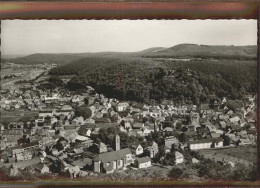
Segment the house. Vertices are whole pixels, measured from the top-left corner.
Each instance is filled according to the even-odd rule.
[[[51,152],[53,156],[57,156],[56,157],[59,155],[59,151],[57,149],[53,148]]]
[[[39,117],[45,117],[49,116],[52,117],[53,115],[53,110],[47,110],[43,111],[39,111]]]
[[[207,124],[207,128],[208,128],[210,132],[215,132],[216,131],[216,127],[210,123],[211,124]]]
[[[201,135],[203,137],[207,137],[208,134],[209,136],[210,132],[208,128],[203,128],[201,127],[197,129],[197,133]]]
[[[65,105],[61,107],[60,110],[65,110],[72,111],[74,109],[69,105]]]
[[[59,116],[63,114],[63,115],[67,116],[73,111],[69,110],[56,110],[54,114],[57,116]]]
[[[226,127],[227,126],[225,121],[220,121],[219,124],[220,128],[225,129]]]
[[[37,142],[33,142],[31,143],[26,144],[22,145],[21,145],[11,148],[11,149],[13,156],[20,153],[28,151],[31,151],[35,149],[39,148],[39,143]]]
[[[144,124],[142,123],[136,123],[133,125],[133,129],[140,129],[144,128]]]
[[[81,124],[81,125],[85,123],[84,119],[81,115],[80,117],[77,117],[73,119],[72,123],[75,124]]]
[[[146,123],[146,126],[150,128],[148,129],[152,132],[157,131],[159,131],[159,127],[156,123],[150,124],[152,123]]]
[[[133,155],[137,156],[143,154],[143,147],[139,144],[137,145],[133,145],[130,147],[130,151],[131,150]]]
[[[120,102],[122,103],[118,103],[117,107],[116,105],[116,110],[119,112],[125,111],[129,106],[129,104],[125,102]]]
[[[196,131],[196,126],[194,124],[190,124],[189,126],[188,124],[188,131]]]
[[[74,151],[76,155],[83,154],[84,152],[83,148],[81,147],[79,148],[74,148],[73,151]]]
[[[96,127],[96,125],[92,123],[87,123],[85,124],[80,126],[79,131],[78,129],[78,134],[84,136],[90,136],[90,135],[93,129],[94,130]]]
[[[218,148],[223,147],[223,142],[222,138],[218,137],[220,138],[215,138],[213,142],[214,142],[214,146],[212,147]]]
[[[154,158],[156,154],[157,154],[159,150],[158,149],[158,144],[157,143],[153,141],[152,145],[147,147],[146,150],[146,152],[150,158]]]
[[[192,158],[192,163],[195,164],[201,162],[195,158]]]
[[[163,130],[166,132],[173,132],[173,128],[169,127],[167,127]]]
[[[206,116],[213,113],[214,111],[212,108],[211,109],[209,104],[201,104],[199,108],[200,115],[201,113],[204,118]]]
[[[148,136],[151,132],[152,131],[148,128],[150,127],[144,126],[142,130],[144,135],[144,136]]]
[[[212,132],[210,133],[211,137],[211,138],[215,139],[216,138],[220,138],[221,134],[219,133]]]
[[[165,146],[169,148],[171,148],[172,144],[179,144],[179,142],[177,138],[173,136],[168,136],[170,137],[166,137],[165,140]]]
[[[238,116],[236,116],[234,117],[229,119],[230,121],[230,122],[234,123],[238,123],[240,119]]]
[[[121,120],[120,124],[125,130],[129,130],[129,132],[132,128],[130,121],[131,123],[131,121],[124,119],[122,120]]]
[[[78,176],[80,172],[80,167],[79,166],[75,166],[67,164],[64,162],[65,167],[64,168],[64,172],[68,172],[69,173],[71,178],[74,178]]]
[[[37,172],[41,173],[42,174],[49,173],[49,171],[50,173],[49,168],[46,164],[42,163],[37,163],[39,164],[33,165],[33,166]]]
[[[147,168],[151,166],[151,159],[148,157],[143,157],[141,158],[136,158],[135,162],[134,163],[135,166],[140,169],[143,168]]]
[[[85,167],[86,166],[91,166],[92,164],[92,160],[89,158],[82,158],[84,159],[81,158],[75,161],[73,161],[72,165],[75,166],[77,166],[81,169]]]
[[[101,144],[95,144],[97,143],[93,144],[93,145],[95,149],[96,149],[98,153],[103,153],[107,152],[107,145],[102,142],[99,143]]]
[[[191,150],[203,149],[207,149],[211,148],[213,141],[212,139],[203,139],[199,140],[192,140],[190,141],[189,139],[188,146],[190,149]]]
[[[239,139],[240,141],[240,145],[245,145],[252,144],[252,141],[248,138],[241,138]]]
[[[177,114],[186,114],[187,112],[187,107],[185,106],[179,106],[177,109]]]
[[[18,153],[15,155],[18,162],[19,161],[23,161],[32,159],[32,152],[28,151],[24,151],[20,153]]]
[[[12,165],[10,169],[10,174],[9,172],[10,176],[18,176],[20,173],[18,169],[15,165]]]
[[[184,159],[184,158],[183,154],[177,151],[175,153],[175,163],[176,165],[179,164],[183,163]]]
[[[198,134],[194,131],[189,131],[185,132],[186,136],[191,139],[195,138],[197,135]]]
[[[19,129],[15,129],[7,130],[7,129],[2,132],[2,136],[7,137],[22,137],[23,133],[23,130]]]
[[[232,123],[230,123],[229,126],[233,131],[237,131],[240,130],[240,125]]]

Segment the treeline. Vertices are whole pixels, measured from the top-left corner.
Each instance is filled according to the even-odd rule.
[[[84,59],[72,64],[69,64],[55,68],[49,72],[53,75],[68,75],[75,74],[75,77],[66,86],[71,90],[79,90],[83,89],[88,85],[94,87],[97,92],[101,93],[110,98],[116,98],[120,100],[126,100],[149,103],[153,101],[161,102],[164,99],[172,100],[177,102],[192,103],[196,104],[207,101],[213,94],[219,98],[226,96],[232,99],[242,99],[245,94],[250,93],[256,93],[257,83],[257,65],[256,61],[234,61],[226,60],[213,62],[211,61],[201,61],[179,62],[160,61],[146,58],[129,58],[123,57],[111,58],[93,57]]]

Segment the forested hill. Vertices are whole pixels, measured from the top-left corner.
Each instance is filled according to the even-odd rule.
[[[152,53],[145,54],[145,56],[150,57],[198,57],[202,58],[231,59],[256,59],[257,57],[257,46],[251,45],[253,46],[220,46],[222,45],[217,46],[190,44],[180,44],[175,46],[168,48],[155,51]]]
[[[215,95],[217,98],[228,97],[232,99],[241,99],[246,93],[256,93],[257,81],[257,64],[255,60],[231,60],[227,59],[221,60],[213,60],[209,59],[199,60],[196,59],[185,62],[178,60],[173,60],[157,58],[147,58],[128,56],[121,56],[117,57],[89,57],[70,64],[68,64],[54,68],[50,72],[52,76],[73,74],[76,76],[68,83],[67,87],[72,90],[81,90],[87,85],[93,86],[99,93],[103,93],[108,97],[113,97],[122,100],[131,100],[149,103],[154,100],[159,102],[164,99],[173,100],[177,102],[195,103],[196,104],[207,101],[210,97]]]
[[[89,57],[115,57],[119,56],[144,57],[170,57],[187,58],[194,57],[205,58],[228,59],[235,59],[242,60],[240,59],[249,60],[257,60],[257,46],[214,46],[191,44],[180,44],[169,48],[157,47],[149,48],[142,51],[136,52],[111,52],[89,53],[78,53],[44,54],[38,53],[23,57],[8,59],[2,59],[2,62],[7,62],[5,61],[21,64],[40,64],[44,63],[51,64],[64,64],[73,62]]]

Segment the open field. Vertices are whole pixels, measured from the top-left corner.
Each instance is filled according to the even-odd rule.
[[[9,86],[9,85],[13,85],[16,81],[23,80],[30,80],[35,78],[45,71],[44,69],[21,69],[15,68],[17,69],[5,69],[1,71],[1,83],[2,87]],[[7,79],[3,79],[3,77],[13,75],[17,75],[20,74],[19,76],[12,78]]]
[[[226,148],[214,150],[200,150],[199,153],[203,155],[206,158],[208,158],[222,161],[223,159],[231,161],[234,163],[239,162],[239,163],[243,163],[247,165],[251,164],[255,164],[257,160],[257,150],[256,146],[252,146],[246,145],[248,146],[242,146],[231,148]]]

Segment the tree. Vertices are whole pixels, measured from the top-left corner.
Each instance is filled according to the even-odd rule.
[[[121,132],[119,133],[120,139],[120,147],[121,149],[129,147],[129,137],[127,133]]]
[[[63,150],[64,148],[63,143],[62,145],[62,141],[66,141],[67,143],[67,140],[63,137],[59,138],[59,139],[56,144],[55,146],[58,150],[59,151]]]
[[[165,75],[166,77],[166,73],[164,69],[160,67],[158,72],[155,77],[157,79],[162,79]]]
[[[223,142],[224,147],[225,146],[229,146],[230,144],[230,137],[226,135],[224,135]]]
[[[92,115],[92,111],[86,106],[81,106],[77,108],[75,112],[75,115],[79,117],[80,116],[81,116],[85,119],[90,118]]]
[[[171,152],[179,151],[178,150],[178,145],[175,143],[174,142],[171,146]]]
[[[182,123],[178,121],[176,124],[176,129],[179,130],[182,128]]]
[[[185,143],[187,142],[187,135],[185,133],[181,133],[179,136],[179,141],[184,144]]]
[[[170,152],[165,155],[165,160],[164,158],[163,163],[167,166],[171,165],[171,166],[175,165],[176,157],[175,156],[175,152]]]
[[[62,171],[64,167],[64,165],[62,161],[61,160],[57,160],[53,162],[50,166],[50,170],[52,173],[56,173],[60,174]]]
[[[157,154],[156,154],[154,158],[154,162],[159,162],[162,158],[163,157],[165,156],[165,146],[164,145],[160,145],[158,149],[159,150]]]
[[[152,136],[152,140],[153,140],[160,145],[164,144],[163,141],[164,141],[163,137],[162,137],[160,132],[156,131],[155,132],[151,132]]]

